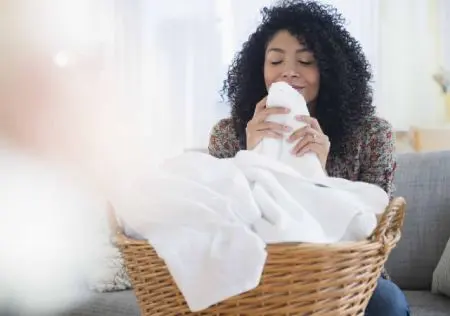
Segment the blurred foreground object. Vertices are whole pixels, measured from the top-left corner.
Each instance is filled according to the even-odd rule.
[[[0,289],[0,314],[10,313],[14,315],[53,315],[87,298],[89,294],[88,284],[89,280],[99,268],[100,258],[104,256],[105,244],[108,238],[106,224],[101,215],[106,204],[95,191],[71,174],[70,170],[45,163],[3,145],[0,149],[0,249],[0,278],[2,282]]]
[[[83,36],[90,33],[86,25],[91,25],[95,19],[95,6],[102,0],[60,1],[53,0],[33,1],[3,1],[1,3],[0,20],[2,24],[0,39],[0,129],[0,136],[12,143],[42,158],[72,165],[98,185],[107,194],[117,189],[111,187],[121,179],[132,177],[139,173],[143,164],[147,165],[149,157],[147,150],[151,145],[145,143],[142,120],[135,104],[123,104],[123,91],[117,84],[114,64],[106,62],[106,53],[101,41],[83,40]],[[95,27],[91,33],[96,33]]]
[[[101,265],[112,252],[105,213],[107,200],[131,179],[137,176],[147,160],[144,143],[136,117],[139,113],[131,111],[133,104],[122,105],[119,90],[115,82],[114,66],[105,62],[102,42],[95,40],[97,33],[92,22],[97,20],[94,8],[101,0],[44,0],[40,1],[0,0],[0,140],[0,281],[0,315],[54,315],[89,297],[92,278],[100,278],[104,270]]]

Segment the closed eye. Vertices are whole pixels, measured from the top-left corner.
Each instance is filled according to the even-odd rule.
[[[271,64],[273,65],[277,65],[282,63],[282,61],[272,61]]]
[[[299,60],[298,62],[304,65],[311,65],[315,62],[311,61],[307,61]]]

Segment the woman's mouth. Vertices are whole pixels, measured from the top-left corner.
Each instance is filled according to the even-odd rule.
[[[299,93],[303,94],[305,89],[305,88],[304,86],[292,85],[290,86],[299,92]]]

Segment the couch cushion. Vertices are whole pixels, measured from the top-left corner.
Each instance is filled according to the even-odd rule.
[[[434,295],[427,291],[406,291],[405,294],[407,298],[411,308],[411,315],[416,316],[448,316],[450,309],[450,299],[442,296]]]
[[[441,258],[433,274],[432,288],[432,292],[441,294],[446,295],[450,298],[450,240],[449,240]]]
[[[450,151],[445,152],[419,153],[401,154],[398,158],[398,167],[394,181],[397,189],[394,195],[405,197],[407,202],[406,218],[403,229],[403,236],[397,247],[392,253],[387,264],[388,271],[393,279],[402,289],[415,290],[427,290],[431,288],[432,275],[450,235]]]

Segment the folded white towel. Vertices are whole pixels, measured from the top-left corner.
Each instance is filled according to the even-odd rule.
[[[282,140],[270,138],[266,138],[261,141],[254,150],[259,153],[266,156],[282,162],[292,167],[300,172],[303,176],[311,178],[320,178],[326,175],[316,154],[314,153],[307,153],[301,157],[293,156],[291,152],[296,143],[288,143],[287,140],[288,135]],[[266,120],[286,125],[295,130],[299,129],[307,125],[305,123],[295,119],[296,116],[301,115],[310,116],[304,97],[300,93],[285,82],[276,82],[270,87],[267,99],[267,107],[281,106],[290,109],[290,114],[282,114],[272,115]]]
[[[324,172],[316,155],[312,154],[301,157],[293,157],[290,152],[292,146],[283,140],[265,140],[253,151],[241,151],[232,159],[217,159],[208,155],[194,152],[184,154],[165,162],[158,173],[143,175],[143,181],[125,195],[128,200],[117,209],[127,227],[149,241],[166,264],[176,283],[183,294],[191,311],[199,311],[230,297],[258,286],[266,257],[265,244],[288,241],[301,242],[332,243],[344,240],[360,240],[367,237],[376,226],[376,214],[382,212],[388,203],[388,196],[382,189],[374,185],[327,177]],[[290,116],[270,118],[298,128],[301,123],[293,120],[293,115],[305,114],[306,104],[300,94],[285,84],[276,84],[270,89],[268,99],[271,104],[289,107],[292,111]]]

